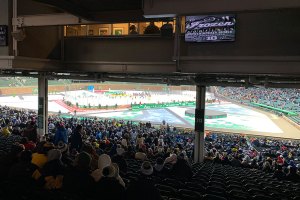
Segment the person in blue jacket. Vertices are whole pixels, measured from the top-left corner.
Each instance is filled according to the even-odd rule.
[[[57,144],[61,141],[66,144],[68,144],[68,138],[67,131],[63,123],[59,123],[58,125],[57,123],[57,128],[54,138],[54,144],[57,145],[59,145]]]

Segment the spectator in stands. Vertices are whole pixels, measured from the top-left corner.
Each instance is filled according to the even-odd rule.
[[[129,27],[129,33],[130,35],[134,35],[138,34],[136,26],[133,24]]]
[[[26,150],[21,152],[19,161],[12,166],[8,172],[8,176],[10,180],[23,185],[30,184],[34,184],[32,177],[33,172],[36,170],[36,166],[31,163],[32,155],[31,151]]]
[[[269,173],[273,172],[272,171],[271,165],[273,164],[269,163],[273,161],[271,159],[269,156],[263,164],[263,171]]]
[[[300,180],[300,177],[297,173],[297,168],[295,167],[290,166],[288,167],[289,171],[288,174],[286,176],[286,180],[292,181],[294,182],[298,182],[299,184]]]
[[[23,137],[20,142],[20,143],[24,145],[25,149],[25,150],[29,150],[32,151],[36,148],[36,144],[34,142],[30,141],[29,142],[27,137]]]
[[[178,179],[183,180],[188,180],[192,177],[193,173],[191,167],[188,162],[184,159],[184,155],[181,153],[178,157],[177,161],[173,166],[172,171],[171,169],[171,174]]]
[[[35,121],[30,121],[29,123],[28,121],[27,127],[24,129],[23,136],[28,138],[29,141],[34,141],[32,142],[37,143],[39,140],[37,131]]]
[[[165,159],[164,164],[169,164],[167,163],[174,165],[177,161],[177,155],[175,153],[171,153],[170,156]]]
[[[279,180],[284,180],[286,178],[286,174],[284,173],[281,165],[277,165],[277,168],[274,173],[272,177],[275,178],[277,178]]]
[[[138,151],[137,153],[136,151],[135,158],[135,159],[144,161],[145,159],[146,161],[147,157],[142,148],[141,147]]]
[[[92,196],[94,192],[95,182],[92,176],[91,175],[90,167],[91,163],[91,157],[88,153],[84,152],[80,152],[82,153],[78,154],[75,160],[75,167],[72,169],[66,172],[65,175],[63,179],[63,190],[70,193],[78,195],[81,198],[86,198]]]
[[[57,127],[56,132],[54,136],[54,145],[56,145],[61,141],[65,143],[66,144],[68,144],[68,137],[66,129],[63,123],[61,122],[62,123],[57,123]]]
[[[117,163],[118,166],[120,171],[120,174],[123,175],[127,173],[128,164],[127,163],[123,156],[123,152],[121,155],[120,152],[117,151],[117,154],[113,156],[111,160],[112,160],[113,163]]]
[[[81,150],[83,143],[82,139],[83,129],[82,125],[77,125],[76,129],[75,129],[73,134],[71,138],[71,146],[70,144],[71,150],[74,149],[79,152]]]
[[[154,21],[151,21],[150,23],[146,28],[144,32],[144,34],[159,34],[160,32],[159,28],[155,25]]]
[[[96,183],[96,196],[99,196],[105,194],[105,199],[113,200],[118,199],[123,200],[121,199],[125,199],[125,190],[124,186],[120,184],[119,180],[116,178],[117,170],[114,166],[115,165],[110,165],[103,168],[102,175],[103,175],[101,179]]]
[[[160,27],[161,36],[164,37],[172,37],[173,35],[173,28],[172,24],[168,23],[170,22],[168,20],[167,23],[163,24],[161,28]]]
[[[98,169],[98,164],[99,156],[96,152],[95,148],[92,145],[88,144],[83,144],[82,151],[84,151],[88,153],[90,153],[88,154],[92,157],[91,166],[91,170],[93,171],[97,169]]]
[[[48,159],[47,163],[46,163],[41,171],[42,171],[41,178],[40,176],[41,184],[47,189],[58,189],[62,188],[62,185],[63,177],[65,173],[65,165],[61,162],[62,155],[61,151],[57,149],[53,149],[49,151],[48,151],[47,155]]]
[[[103,175],[102,173],[104,168],[110,166],[112,162],[111,163],[111,159],[110,156],[106,154],[103,154],[99,156],[98,163],[98,169],[94,170],[92,174],[92,176],[97,183],[100,179],[101,179]]]
[[[54,149],[54,144],[49,142],[39,142],[37,146],[37,152],[32,154],[32,163],[36,165],[39,169],[42,169],[44,165],[45,165],[48,160],[47,153],[52,149]]]
[[[230,162],[232,166],[236,167],[240,167],[241,165],[241,163],[237,155],[236,155],[234,156],[233,156]]]
[[[2,131],[2,135],[6,137],[10,136],[11,132],[10,127],[10,120],[9,119],[5,119],[5,124],[3,124]]]
[[[4,179],[7,177],[7,173],[8,173],[10,168],[14,165],[17,164],[21,155],[21,154],[25,149],[24,145],[22,145],[17,143],[13,145],[12,144],[11,150],[9,153],[1,158],[0,159],[0,176],[3,180]]]
[[[159,192],[157,188],[155,188],[153,180],[152,181],[153,168],[150,162],[146,161],[144,161],[141,166],[141,174],[137,181],[131,184],[130,185],[127,189],[126,194],[127,199],[141,199],[141,198],[145,200],[162,200],[162,199]]]

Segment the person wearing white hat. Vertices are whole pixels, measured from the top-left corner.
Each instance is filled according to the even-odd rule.
[[[111,164],[111,160],[110,156],[106,154],[101,154],[103,155],[99,156],[98,163],[98,169],[94,170],[91,175],[94,179],[96,182],[100,180],[103,175],[102,172],[104,168],[110,166]]]

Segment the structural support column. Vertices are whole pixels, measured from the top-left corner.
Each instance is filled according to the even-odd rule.
[[[41,75],[38,79],[38,133],[41,139],[45,134],[49,133],[48,132],[48,81],[44,75]]]
[[[205,119],[205,99],[206,87],[197,85],[196,88],[196,101],[195,120],[195,132],[194,151],[194,161],[197,162],[202,162],[204,159],[204,145],[205,145],[204,141],[204,137],[205,123],[204,125]]]

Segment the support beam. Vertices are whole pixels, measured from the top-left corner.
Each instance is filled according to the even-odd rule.
[[[195,120],[195,132],[194,151],[194,161],[197,162],[203,162],[204,158],[204,148],[205,143],[204,141],[205,121],[205,99],[206,87],[204,86],[197,85],[196,88],[196,101]]]
[[[59,13],[55,14],[52,14],[34,15],[14,16],[12,22],[14,26],[21,27],[41,26],[45,26],[64,25],[72,25],[89,24],[93,24],[97,23],[93,21],[89,21],[81,19],[80,18],[70,14],[62,13],[63,14]]]
[[[47,81],[46,76],[43,75],[38,78],[38,134],[41,139],[45,134],[49,133],[48,132],[48,79]]]
[[[18,56],[18,47],[17,45],[18,43],[15,37],[11,38],[13,39],[13,56]],[[17,18],[17,9],[18,11],[17,3],[18,1],[17,0],[13,0],[13,18]],[[13,32],[14,34],[17,30],[17,26],[13,24]]]

